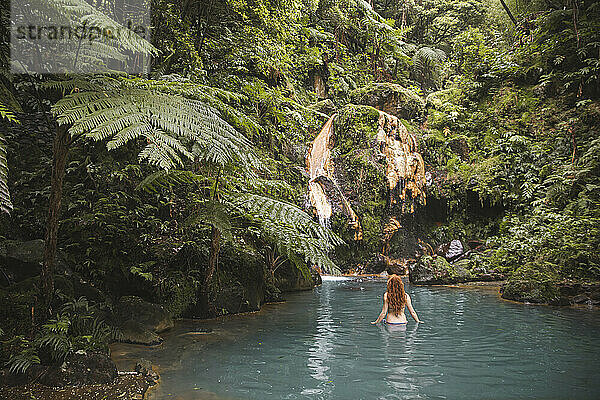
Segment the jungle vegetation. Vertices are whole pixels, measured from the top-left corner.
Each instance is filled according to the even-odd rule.
[[[97,315],[122,295],[136,295],[162,304],[176,317],[184,316],[195,298],[203,296],[210,316],[230,312],[215,306],[220,291],[258,273],[268,287],[276,286],[277,270],[284,265],[308,277],[313,264],[330,273],[348,267],[336,264],[335,253],[347,250],[351,240],[339,226],[322,227],[306,207],[305,150],[332,113],[351,104],[373,85],[384,84],[407,91],[426,105],[402,121],[416,135],[430,176],[427,189],[428,205],[416,210],[415,226],[404,234],[434,246],[454,239],[483,241],[493,251],[477,262],[515,277],[551,282],[600,280],[600,132],[600,2],[593,0],[431,0],[394,2],[381,0],[156,0],[152,1],[153,35],[144,51],[153,59],[148,76],[120,74],[12,74],[9,67],[9,5],[2,3],[2,40],[0,55],[0,243],[45,239],[40,279],[26,284],[4,279],[1,290],[2,359],[16,372],[47,359],[56,361],[81,348],[103,348],[119,335]],[[94,303],[73,296],[60,263],[107,295]],[[398,248],[396,255],[413,259],[415,248]],[[374,215],[358,215],[366,226]],[[372,257],[356,251],[354,257]]]

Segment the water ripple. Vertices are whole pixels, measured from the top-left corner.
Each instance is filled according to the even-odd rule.
[[[594,399],[600,397],[600,312],[587,310],[529,306],[501,301],[496,294],[488,290],[415,287],[408,285],[407,289],[424,324],[416,324],[411,320],[407,326],[370,325],[380,311],[385,281],[326,281],[315,291],[291,295],[288,302],[282,305],[272,306],[255,315],[233,317],[204,324],[218,332],[212,340],[209,334],[196,340],[206,340],[205,346],[189,346],[177,359],[169,349],[183,347],[176,341],[187,336],[175,333],[166,340],[162,356],[154,358],[144,355],[160,366],[169,364],[162,374],[161,384],[152,396],[154,400],[171,399],[170,394],[179,394],[181,399],[203,398],[188,395],[198,388],[224,398],[253,399],[508,399],[535,398],[562,399]]]

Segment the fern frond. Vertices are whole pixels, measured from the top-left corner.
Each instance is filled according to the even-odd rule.
[[[143,136],[149,143],[141,152],[139,158],[166,170],[183,164],[182,157],[192,160],[192,154],[186,146],[191,143],[197,143],[202,152],[196,155],[202,160],[221,165],[237,164],[249,171],[258,166],[257,158],[252,151],[248,151],[252,147],[250,141],[223,119],[217,110],[201,101],[174,94],[164,93],[160,90],[173,90],[173,86],[166,82],[145,80],[120,77],[96,79],[89,85],[90,91],[76,91],[80,82],[76,80],[65,81],[64,85],[54,81],[50,86],[56,90],[71,90],[71,93],[59,101],[52,109],[60,124],[71,124],[70,131],[72,135],[84,135],[93,140],[108,140],[109,151]]]
[[[142,58],[157,55],[158,51],[151,43],[116,21],[103,12],[102,8],[108,12],[109,7],[102,2],[93,6],[84,0],[30,0],[23,3],[13,2],[14,15],[18,17],[13,23],[18,24],[34,21],[53,21],[59,25],[83,27],[90,33],[92,28],[104,33],[109,28],[112,35],[104,35],[96,40],[82,40],[78,42],[56,40],[49,46],[52,68],[61,72],[66,70],[81,73],[111,72],[109,66],[115,62],[120,64],[134,62],[132,56],[142,55]],[[35,61],[33,59],[13,64],[17,71],[24,73],[31,71],[46,72],[45,68]],[[131,19],[143,20],[144,15],[140,14]]]
[[[9,121],[10,122],[18,123],[17,119],[11,110],[9,110],[0,100],[0,119],[5,119]]]
[[[174,168],[177,166],[183,166],[183,162],[176,151],[186,149],[175,139],[158,130],[156,130],[145,136],[149,144],[139,153],[138,157],[140,161],[145,161],[152,165],[162,169],[167,170]],[[185,151],[185,155],[189,152]]]
[[[308,262],[321,267],[324,271],[333,272],[339,272],[339,270],[326,254],[336,246],[344,244],[343,240],[329,229],[320,225],[308,214],[292,204],[262,196],[253,194],[233,194],[226,199],[241,215],[259,222],[262,233],[268,241],[274,242],[280,253],[290,256],[294,254],[300,254]]]
[[[422,47],[415,52],[412,60],[414,73],[422,80],[431,80],[435,82],[439,67],[446,59],[446,53],[440,49],[429,47]]]
[[[36,364],[40,364],[40,359],[36,353],[34,349],[30,348],[24,350],[17,354],[11,356],[7,363],[10,372],[14,374],[24,373],[32,366]]]
[[[233,237],[231,232],[232,228],[231,221],[232,217],[226,205],[217,201],[209,200],[197,204],[197,208],[195,212],[186,219],[185,224],[189,226],[204,223],[216,228],[226,240],[232,240]]]
[[[203,178],[191,171],[183,170],[172,170],[174,169],[166,171],[162,170],[154,173],[146,177],[137,187],[138,190],[144,190],[148,192],[156,192],[161,189],[168,188],[176,185],[193,184],[199,184]]]

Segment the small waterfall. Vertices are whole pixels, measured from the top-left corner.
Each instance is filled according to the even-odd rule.
[[[327,228],[331,228],[331,226],[330,219],[328,218],[322,217],[320,214],[319,217],[319,224]]]
[[[311,205],[315,210],[320,222],[322,226],[328,226],[332,213],[332,206],[326,195],[324,186],[320,179],[323,177],[332,179],[333,175],[333,163],[331,162],[330,141],[333,129],[333,123],[336,113],[329,119],[313,142],[307,158],[307,165],[310,178],[308,190]]]
[[[389,190],[389,217],[382,233],[382,255],[386,256],[389,250],[389,244],[396,231],[401,228],[400,217],[404,214],[414,212],[415,202],[425,203],[425,194],[424,190],[426,183],[424,162],[417,150],[417,140],[395,116],[379,111],[378,127],[374,151],[385,160],[385,176]],[[363,232],[359,219],[346,197],[343,190],[336,181],[334,174],[335,167],[331,152],[334,142],[334,114],[329,119],[313,142],[306,159],[309,176],[308,193],[310,204],[321,225],[329,227],[333,210],[338,210],[348,217],[348,224],[355,230],[354,240],[362,240]]]

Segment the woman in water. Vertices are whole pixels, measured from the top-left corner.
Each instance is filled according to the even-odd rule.
[[[407,319],[404,312],[405,306],[408,307],[409,312],[416,322],[421,322],[418,317],[412,305],[410,296],[405,292],[403,283],[401,277],[394,274],[389,277],[387,284],[387,290],[384,296],[383,308],[377,320],[370,323],[375,324],[383,321],[388,324],[407,324]]]

